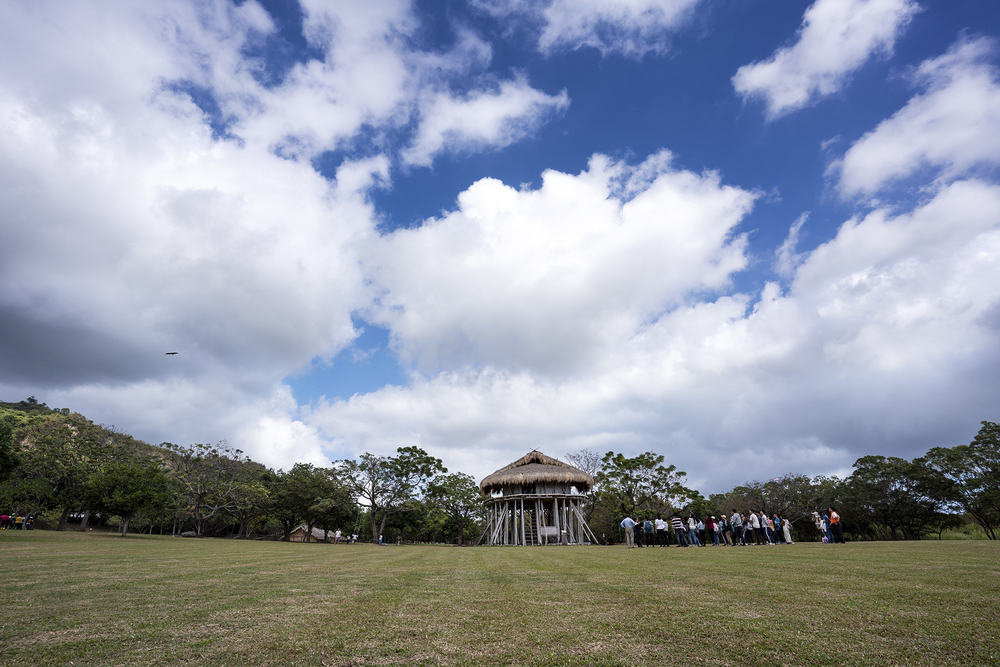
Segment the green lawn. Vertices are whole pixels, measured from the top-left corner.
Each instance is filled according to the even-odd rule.
[[[451,547],[294,544],[134,536],[124,539],[104,534],[0,531],[0,559],[5,577],[0,592],[0,665],[125,665],[198,664],[223,665],[552,664],[869,665],[1000,665],[1000,543],[978,541],[931,541],[911,543],[803,544],[777,547],[627,550],[621,547],[455,548]]]

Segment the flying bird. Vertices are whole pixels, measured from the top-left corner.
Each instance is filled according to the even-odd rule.
[[[179,353],[177,352],[167,352],[166,355],[176,355]]]

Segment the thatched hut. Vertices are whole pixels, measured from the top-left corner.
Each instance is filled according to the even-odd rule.
[[[304,524],[299,526],[290,533],[289,541],[294,542],[328,542],[329,538],[325,531],[319,528],[313,527],[310,535],[310,533],[307,525]]]
[[[483,479],[478,486],[487,497],[488,525],[483,537],[488,545],[537,545],[550,543],[581,544],[598,542],[583,517],[581,509],[584,494],[593,487],[594,481],[591,475],[579,469],[545,455],[535,450]]]

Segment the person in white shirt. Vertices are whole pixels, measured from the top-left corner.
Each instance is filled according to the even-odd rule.
[[[751,509],[749,516],[750,525],[753,532],[754,542],[755,544],[762,544],[766,541],[762,540],[760,521],[755,510]]]
[[[667,523],[662,518],[662,516],[657,516],[654,523],[657,537],[657,542],[660,547],[667,547]]]
[[[688,519],[688,535],[692,545],[698,547],[702,546],[698,537],[698,523],[692,511]]]

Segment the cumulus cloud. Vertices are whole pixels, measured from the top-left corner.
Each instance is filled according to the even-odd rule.
[[[502,148],[520,140],[535,131],[554,114],[564,111],[569,106],[569,98],[565,90],[558,95],[550,96],[531,87],[523,78],[502,82],[493,90],[477,90],[465,96],[456,96],[449,91],[436,92],[422,102],[418,129],[411,145],[400,154],[403,162],[411,165],[430,166],[435,155],[444,152],[468,152]]]
[[[519,451],[537,447],[558,453],[586,447],[600,451],[659,451],[683,469],[701,471],[692,482],[714,488],[782,470],[841,471],[877,444],[898,443],[903,434],[913,448],[938,444],[952,430],[988,411],[1000,383],[978,374],[982,363],[996,358],[1000,337],[993,314],[1000,302],[1000,188],[975,181],[956,182],[914,212],[895,216],[883,209],[844,223],[834,239],[803,255],[786,294],[771,282],[756,299],[744,294],[684,300],[680,297],[699,283],[717,282],[704,253],[684,268],[695,276],[641,288],[634,283],[608,286],[619,300],[580,300],[575,289],[598,266],[615,263],[616,253],[583,256],[567,281],[566,248],[544,242],[544,228],[511,265],[496,259],[526,240],[505,229],[516,211],[544,227],[550,208],[528,208],[524,199],[554,197],[549,182],[527,195],[489,183],[502,207],[474,209],[466,199],[450,221],[467,230],[442,244],[442,221],[392,240],[459,272],[460,282],[472,281],[480,303],[446,290],[440,301],[411,298],[393,326],[401,350],[425,350],[428,340],[476,342],[476,332],[498,326],[509,344],[484,367],[453,359],[453,368],[413,378],[409,387],[395,387],[318,406],[309,421],[337,435],[344,449],[388,452],[403,444],[418,444],[481,475],[509,462]],[[616,226],[587,224],[575,243],[617,243],[612,237],[646,238],[669,273],[685,244],[664,243],[654,227],[628,233],[613,201],[600,215],[616,221]],[[558,358],[570,346],[575,370],[569,375],[545,358],[525,352],[531,334],[555,342],[534,344]],[[673,210],[697,210],[710,219],[712,206],[695,191],[675,189]],[[594,166],[579,176],[558,175],[569,186],[585,183],[600,192],[606,182]],[[497,211],[505,212],[489,236],[469,211]],[[725,234],[708,233],[706,242],[718,254],[739,253]],[[680,175],[695,183],[703,177],[668,171],[653,198],[674,187]],[[532,280],[543,275],[570,305],[554,313],[551,291]],[[597,340],[586,340],[589,328],[610,320],[621,324]],[[431,332],[408,323],[432,319],[448,322],[448,329]],[[506,287],[511,280],[531,287],[513,288],[521,313],[507,306]],[[432,277],[409,288],[411,293],[432,293]],[[728,229],[741,213],[718,215],[716,225]],[[576,337],[566,335],[559,323],[570,312]],[[648,281],[641,254],[634,271]],[[730,194],[745,206],[752,199],[739,191]],[[601,347],[600,355],[588,354],[587,345]],[[718,190],[718,185],[701,181],[700,188]],[[682,214],[668,224],[685,227]],[[506,317],[523,318],[507,326]]]
[[[99,2],[6,4],[0,8],[0,62],[19,64],[0,68],[0,193],[5,241],[0,247],[0,373],[6,391],[27,387],[80,410],[123,415],[141,438],[204,441],[227,438],[264,462],[319,461],[319,438],[303,421],[280,379],[308,365],[315,357],[330,358],[357,337],[350,315],[372,299],[358,250],[378,237],[369,189],[387,184],[395,154],[345,161],[330,181],[320,176],[306,158],[353,138],[367,123],[390,132],[408,125],[418,106],[450,81],[490,62],[490,48],[466,33],[448,52],[420,52],[405,41],[418,27],[408,3],[385,0],[356,8],[347,3],[303,2],[305,35],[320,56],[294,65],[281,82],[264,82],[247,50],[275,27],[258,3],[166,1],[111,9]],[[519,109],[537,115],[539,106],[565,104],[565,95],[549,99],[520,79],[468,97],[500,110],[492,133],[475,137],[450,134],[431,108],[422,117],[443,133],[438,144],[422,143],[422,154],[513,141],[541,121],[520,119]],[[136,414],[169,415],[146,424]],[[93,48],[94,35],[102,35],[101,48]]]
[[[496,149],[526,136],[567,105],[567,97],[534,91],[523,78],[489,78],[490,47],[469,32],[440,52],[412,46],[420,28],[407,2],[378,0],[357,8],[348,3],[304,1],[304,31],[312,50],[277,80],[262,77],[252,46],[275,29],[259,4],[167,0],[108,9],[100,2],[0,4],[0,64],[0,105],[0,393],[12,397],[36,392],[51,405],[76,409],[152,441],[211,442],[223,439],[276,468],[418,443],[459,470],[482,475],[537,446],[555,455],[576,449],[661,452],[683,468],[704,472],[692,482],[713,489],[780,470],[836,471],[880,443],[941,444],[961,425],[983,418],[997,389],[1000,327],[998,187],[971,178],[976,165],[994,163],[972,144],[989,146],[996,80],[983,43],[971,39],[914,74],[927,90],[910,102],[938,110],[891,118],[942,118],[973,133],[935,135],[938,123],[909,123],[918,160],[943,174],[926,201],[913,211],[876,210],[843,223],[833,239],[810,251],[798,249],[801,217],[774,258],[783,283],[734,294],[734,278],[753,262],[743,233],[758,194],[725,182],[720,174],[679,169],[665,150],[635,165],[596,154],[582,173],[547,172],[534,190],[484,178],[460,194],[454,209],[413,228],[380,235],[370,192],[392,184],[395,164],[430,165],[437,154]],[[352,345],[358,315],[390,331],[390,344],[410,372],[408,385],[302,407],[280,379]],[[658,49],[686,3],[673,3],[649,21],[656,31],[617,43],[603,30],[636,24],[618,5],[581,5],[580,31],[552,20],[551,50],[589,45],[629,55]],[[861,160],[870,137],[888,137],[882,125],[844,156],[844,183],[866,163],[873,183],[904,176],[902,158]],[[318,175],[309,158],[373,133],[369,157],[346,159],[329,180]],[[924,102],[961,83],[978,94]],[[945,110],[947,103],[979,111],[969,117]]]
[[[742,66],[732,79],[735,90],[745,98],[763,98],[767,107],[767,116],[773,119],[813,104],[820,99],[838,92],[848,83],[850,76],[874,55],[890,55],[895,42],[920,8],[915,0],[817,0],[806,11],[794,45],[780,48],[766,60]]]
[[[1000,79],[994,66],[989,62],[997,51],[993,39],[961,39],[944,55],[923,61],[913,73],[914,82],[924,88],[923,92],[913,97],[904,107],[853,144],[840,161],[831,166],[831,170],[840,174],[839,189],[844,196],[872,195],[892,182],[929,168],[934,172],[939,183],[954,180],[978,166],[997,166],[1000,162]]]
[[[587,47],[597,48],[603,55],[616,54],[639,59],[648,52],[662,54],[668,50],[671,35],[688,21],[699,0],[553,0],[539,3],[522,0],[479,0],[476,4],[496,16],[515,22],[529,22],[539,30],[538,47],[541,52],[548,54]]]
[[[440,219],[427,221],[417,229],[399,230],[379,242],[366,266],[382,296],[368,317],[392,330],[397,351],[405,361],[427,370],[473,363],[495,364],[510,368],[526,367],[571,370],[605,344],[665,309],[680,304],[689,292],[708,292],[727,286],[731,273],[746,266],[745,239],[733,230],[754,202],[753,194],[721,183],[717,173],[696,174],[670,167],[670,153],[662,152],[634,168],[599,155],[592,158],[588,170],[576,176],[547,170],[538,190],[517,190],[493,179],[482,179],[458,197],[458,208]]]

